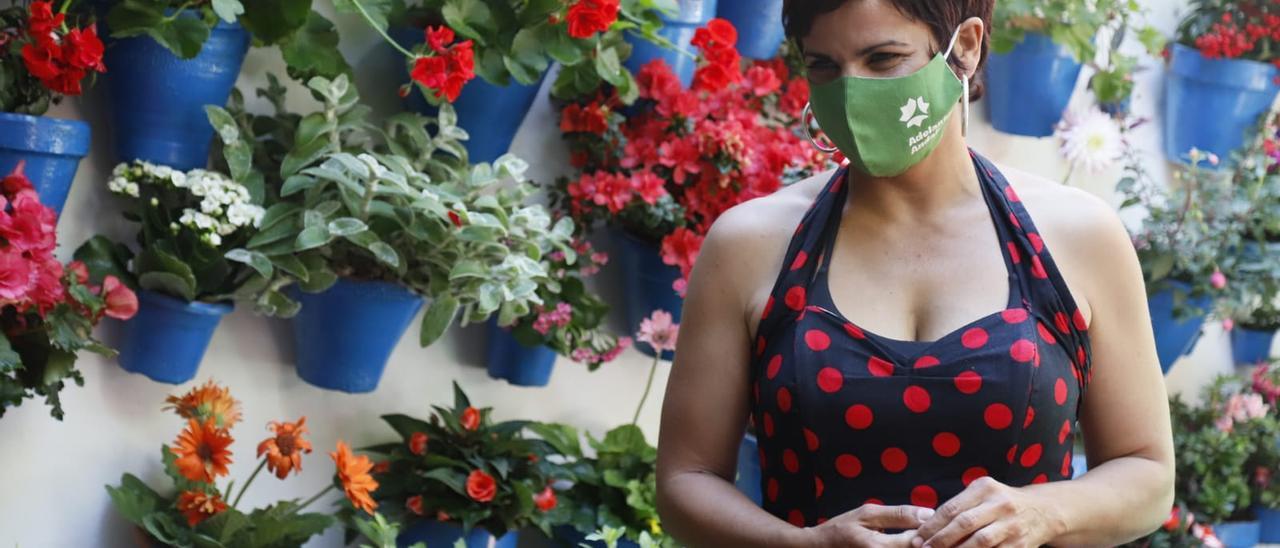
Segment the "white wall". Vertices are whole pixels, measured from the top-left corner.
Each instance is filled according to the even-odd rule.
[[[264,474],[244,502],[258,506],[283,497],[308,497],[328,482],[333,470],[326,454],[340,437],[357,446],[389,439],[391,434],[376,417],[398,411],[425,417],[430,404],[451,401],[450,382],[457,379],[478,404],[496,406],[498,417],[564,421],[598,432],[630,420],[648,370],[649,360],[633,351],[596,373],[561,359],[549,388],[521,389],[488,379],[483,369],[483,329],[456,330],[431,349],[418,349],[415,337],[406,337],[397,349],[377,392],[358,397],[319,390],[298,380],[291,364],[291,336],[287,324],[240,310],[225,319],[212,342],[197,379],[214,378],[228,385],[243,403],[246,420],[234,431],[236,458],[231,475],[243,479],[253,470],[255,444],[267,434],[266,422],[307,416],[315,451],[304,460],[304,473],[283,483]],[[0,421],[0,546],[132,546],[131,528],[113,513],[103,484],[116,482],[122,472],[130,472],[164,486],[157,459],[159,445],[173,440],[182,426],[177,417],[161,412],[163,398],[176,389],[124,372],[114,362],[87,355],[78,362],[87,386],[63,391],[67,420],[55,422],[41,402],[27,402]],[[127,234],[103,183],[112,164],[101,86],[88,97],[61,105],[53,115],[91,120],[95,136],[93,154],[84,160],[59,227],[63,258],[93,233]],[[360,74],[358,81],[366,99],[384,112],[394,108],[400,68],[358,21],[341,19],[345,53]],[[979,104],[973,118],[973,147],[1001,162],[1060,180],[1066,172],[1052,139],[1035,140],[997,134],[986,126]],[[532,163],[534,178],[549,180],[564,169],[565,150],[558,136],[554,115],[546,101],[538,101],[519,134],[513,149]],[[1217,326],[1211,326],[1194,354],[1176,366],[1168,380],[1175,387],[1195,387],[1211,374],[1229,369],[1229,350]],[[1154,122],[1136,134],[1135,142],[1160,169],[1158,104],[1162,71],[1158,65],[1141,75],[1134,109]],[[247,92],[265,81],[266,70],[284,74],[276,50],[253,50],[246,62],[239,84]],[[667,367],[663,365],[641,423],[652,440],[656,439],[658,413]],[[1156,24],[1171,31],[1179,0],[1147,0]],[[1090,177],[1078,175],[1073,183],[1108,198],[1119,172]],[[610,267],[598,279],[608,295],[616,295],[618,272]],[[339,546],[341,536],[336,528],[309,546]],[[111,341],[119,327],[107,325],[102,332]]]

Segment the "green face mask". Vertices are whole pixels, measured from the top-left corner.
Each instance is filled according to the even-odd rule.
[[[811,103],[814,116],[823,131],[856,169],[874,177],[892,177],[903,173],[930,155],[940,141],[950,115],[958,101],[967,94],[967,85],[952,72],[947,62],[956,39],[954,35],[946,52],[938,54],[923,68],[908,76],[883,79],[855,77],[843,77],[812,88]]]

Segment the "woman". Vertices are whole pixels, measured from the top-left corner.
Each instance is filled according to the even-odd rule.
[[[812,111],[827,136],[850,160],[850,167],[742,205],[724,215],[711,230],[689,284],[680,347],[667,388],[659,445],[658,492],[663,525],[677,539],[692,546],[964,546],[1115,545],[1158,528],[1172,506],[1173,452],[1165,389],[1156,358],[1140,269],[1126,231],[1109,205],[1083,192],[1011,170],[1007,175],[966,147],[964,136],[969,100],[978,96],[993,0],[786,0],[783,10],[788,33],[802,45],[813,90]],[[733,487],[737,448],[749,415],[761,444],[763,510]],[[1086,443],[1089,472],[1072,481],[1071,453],[1078,431]]]

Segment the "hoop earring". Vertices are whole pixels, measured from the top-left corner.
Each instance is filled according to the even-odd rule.
[[[806,103],[801,117],[801,121],[805,135],[814,148],[824,153],[833,154],[839,150],[837,146],[826,147],[822,146],[814,137],[811,130],[810,117],[812,113],[811,103]]]
[[[967,74],[962,78],[963,92],[962,117],[962,136],[967,138],[967,128],[969,124],[970,110],[970,80]]]

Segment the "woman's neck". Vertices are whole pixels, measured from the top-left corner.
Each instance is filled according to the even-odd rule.
[[[957,112],[953,117],[938,146],[928,157],[901,175],[887,178],[870,177],[851,168],[848,173],[850,188],[847,207],[861,211],[872,211],[883,220],[918,219],[922,216],[948,209],[981,193],[980,182],[974,169],[969,150],[962,134]]]

